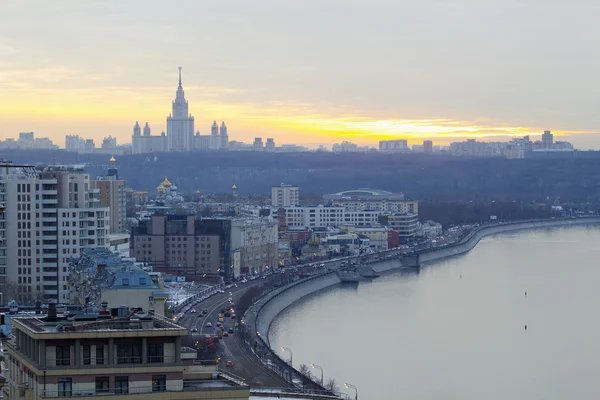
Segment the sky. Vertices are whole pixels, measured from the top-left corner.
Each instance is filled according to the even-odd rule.
[[[428,138],[441,145],[469,138],[504,141],[516,136],[539,135],[547,129],[580,148],[600,148],[600,115],[597,111],[600,25],[600,3],[595,1],[521,0],[311,0],[293,1],[270,0],[244,1],[182,0],[178,1],[138,0],[23,0],[0,2],[0,139],[18,136],[18,132],[34,131],[37,137],[49,137],[63,147],[65,134],[77,134],[100,141],[111,134],[120,144],[130,142],[134,122],[149,123],[155,135],[164,130],[177,85],[177,66],[183,66],[183,85],[196,126],[202,134],[208,134],[213,120],[226,122],[231,140],[252,142],[254,137],[274,137],[277,144],[292,143],[314,146],[348,141],[374,145],[381,139],[407,139],[414,144]]]

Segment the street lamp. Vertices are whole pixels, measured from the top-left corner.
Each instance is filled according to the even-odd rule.
[[[281,346],[282,351],[289,351],[290,353],[290,364],[293,368],[293,354],[291,349],[287,347],[282,346],[282,348]]]
[[[323,372],[323,368],[320,366],[315,364],[311,364],[311,367],[314,369],[320,369],[321,373],[321,385],[322,387],[324,383]]]
[[[356,386],[353,385],[348,383],[346,383],[343,385],[347,388],[351,388],[355,390],[355,400],[358,400],[358,394]]]

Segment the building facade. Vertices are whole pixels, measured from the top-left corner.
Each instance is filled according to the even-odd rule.
[[[396,140],[387,140],[379,141],[379,151],[384,152],[410,152],[410,148],[408,147],[407,140],[403,139]]]
[[[99,206],[98,191],[92,188],[89,176],[82,171],[59,166],[47,167],[36,170],[32,168],[14,168],[7,165],[0,168],[0,202],[4,207],[4,212],[0,216],[0,234],[2,238],[0,246],[0,285],[4,285],[5,292],[13,286],[17,289],[12,296],[21,302],[30,303],[37,299],[55,298],[61,303],[69,300],[67,278],[70,258],[80,253],[87,246],[109,246],[110,217],[108,208]],[[6,293],[5,301],[10,300]]]
[[[278,264],[278,227],[276,222],[266,218],[258,219],[236,219],[231,221],[231,248],[232,252],[239,251],[240,269],[240,274],[261,274],[275,268]]]
[[[99,202],[101,206],[110,208],[110,234],[125,232],[126,214],[127,205],[124,180],[119,179],[118,170],[116,166],[116,159],[111,156],[106,176],[97,178],[92,185],[99,190]]]
[[[241,382],[235,382],[220,373],[216,363],[196,363],[196,350],[182,345],[189,333],[186,329],[168,320],[151,316],[138,310],[125,307],[110,310],[105,303],[97,314],[80,314],[71,319],[56,314],[56,304],[48,304],[48,316],[12,318],[14,337],[7,344],[8,383],[3,389],[6,400],[58,398],[71,398],[92,399],[103,396],[113,399],[129,399],[133,398],[182,400],[186,399],[225,399],[240,400],[249,398],[249,387]]]
[[[415,214],[405,213],[397,213],[392,215],[382,216],[380,219],[380,223],[387,226],[397,232],[400,240],[403,244],[407,240],[412,238],[416,236],[418,231],[418,219]]]
[[[273,186],[271,193],[271,203],[272,207],[287,207],[296,206],[300,205],[299,190],[298,186],[290,185],[286,185],[282,183],[278,186]]]
[[[354,211],[348,210],[344,207],[327,206],[319,205],[320,206],[294,207],[282,207],[285,211],[285,219],[286,225],[290,228],[317,228],[331,226],[349,225],[360,226],[370,226],[378,223],[378,218],[381,213],[377,211],[368,210],[364,211]]]
[[[152,216],[150,220],[140,221],[139,226],[132,228],[130,244],[130,256],[142,262],[148,263],[153,266],[156,271],[185,276],[192,278],[201,276],[214,277],[219,276],[221,271],[220,238],[218,234],[203,233],[200,227],[202,221],[196,219],[195,215],[157,215]]]

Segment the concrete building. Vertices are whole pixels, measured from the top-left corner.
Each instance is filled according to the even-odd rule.
[[[396,140],[387,140],[379,141],[379,152],[410,152],[410,148],[408,147],[407,140],[403,139]]]
[[[220,244],[220,236],[215,233],[203,233],[201,227],[203,220],[197,220],[194,214],[171,214],[167,215],[155,214],[148,220],[140,221],[138,226],[132,228],[130,244],[130,256],[153,266],[156,271],[188,277],[192,279],[206,275],[207,278],[214,278],[220,275],[221,269]]]
[[[553,134],[548,130],[542,134],[542,148],[546,149],[550,149],[553,148]]]
[[[357,152],[359,147],[355,144],[350,142],[345,141],[340,144],[333,144],[332,149],[332,151],[336,153]]]
[[[240,251],[240,272],[242,275],[247,274],[262,274],[270,269],[273,270],[278,264],[278,227],[276,222],[266,218],[258,219],[234,219],[231,223],[231,248],[232,252]]]
[[[382,225],[385,225],[394,230],[398,232],[399,238],[402,243],[409,239],[414,237],[417,235],[418,225],[418,219],[417,215],[408,213],[398,213],[391,215],[381,216],[379,220]]]
[[[370,201],[374,200],[381,201],[385,200],[388,201],[402,201],[406,198],[403,193],[394,193],[387,191],[377,189],[361,188],[323,195],[323,198],[330,201],[337,200],[361,200]]]
[[[424,140],[423,143],[423,152],[428,154],[433,153],[433,145],[431,140]]]
[[[172,112],[167,118],[167,129],[168,151],[190,151],[193,149],[192,144],[192,140],[194,133],[194,118],[189,112],[188,107],[188,103],[185,97],[181,79],[181,67],[179,67],[179,83],[176,93],[176,97],[172,104]]]
[[[164,283],[160,274],[156,283],[149,273],[131,258],[125,258],[118,254],[103,248],[87,248],[77,258],[73,258],[70,264],[68,281],[70,290],[71,304],[91,304],[99,305],[104,301],[114,304],[125,305],[132,307],[140,307],[155,315],[164,316],[169,293],[164,290]]]
[[[299,190],[298,186],[288,185],[282,183],[278,186],[273,186],[271,193],[271,203],[272,207],[287,207],[296,206],[300,205]]]
[[[219,130],[220,142],[220,149],[227,149],[228,147],[229,137],[227,128],[224,122],[223,120]]]
[[[78,153],[83,151],[84,143],[85,142],[83,138],[81,138],[77,135],[66,135],[65,140],[65,147],[66,151],[71,152],[76,152]]]
[[[92,186],[99,190],[99,201],[101,206],[110,208],[110,234],[125,232],[126,212],[125,180],[119,179],[118,170],[116,163],[116,159],[111,157],[107,174],[103,177],[97,177]]]
[[[265,151],[268,152],[275,152],[276,148],[275,143],[273,138],[267,138],[267,141],[265,147]]]
[[[262,138],[258,137],[256,138],[255,138],[252,149],[254,151],[263,151],[264,147],[263,146]]]
[[[108,239],[110,221],[109,208],[99,206],[98,190],[92,188],[89,175],[80,170],[62,166],[40,167],[37,171],[32,168],[15,168],[8,164],[0,167],[0,200],[5,210],[0,216],[0,235],[3,240],[0,243],[0,284],[17,285],[17,300],[26,303],[39,298],[53,298],[65,303],[69,298],[67,284],[69,258],[80,253],[83,248],[90,246],[109,246]]]
[[[418,214],[418,202],[414,200],[390,200],[392,201],[384,200],[331,200],[331,206],[343,207],[347,209],[347,210],[356,211],[372,210],[381,212],[382,214],[397,213],[397,212]]]
[[[365,236],[369,238],[370,246],[374,247],[378,250],[387,250],[389,246],[389,234],[390,228],[382,226],[366,227],[358,227],[350,226],[346,227],[342,226],[341,228],[345,230],[349,233],[354,233],[360,236]]]
[[[98,313],[78,314],[71,319],[57,314],[56,304],[48,304],[48,316],[20,317],[11,319],[14,335],[7,343],[8,382],[4,389],[6,400],[29,399],[65,398],[93,399],[102,396],[119,399],[143,398],[149,400],[227,399],[238,400],[249,398],[249,387],[240,381],[234,381],[220,373],[216,363],[201,363],[196,360],[196,349],[184,346],[188,333],[186,329],[168,320],[146,314],[142,310],[125,307],[110,309],[104,304]]]
[[[146,121],[143,130],[143,136],[141,133],[141,127],[137,121],[133,129],[132,146],[132,153],[136,154],[158,152],[163,152],[168,150],[168,143],[166,134],[162,131],[161,135],[155,136],[151,135],[151,129]]]
[[[331,226],[349,225],[360,226],[369,226],[377,224],[380,212],[368,210],[364,211],[350,211],[343,207],[339,207],[319,205],[320,206],[309,206],[303,207],[299,206],[291,207],[282,207],[285,211],[285,220],[288,227],[293,229],[312,228],[317,228]]]

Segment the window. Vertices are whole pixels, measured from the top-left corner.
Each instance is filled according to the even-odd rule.
[[[141,351],[141,343],[137,343],[133,344],[117,344],[117,364],[138,364],[142,362]]]
[[[148,362],[153,363],[163,363],[164,361],[164,345],[161,343],[149,343],[148,346]]]
[[[96,393],[108,393],[110,389],[109,384],[109,377],[107,376],[103,376],[99,377],[96,377],[95,382],[95,389]]]
[[[161,392],[166,391],[166,375],[153,375],[152,378],[152,391],[155,392]]]
[[[70,346],[56,346],[56,365],[66,365],[66,366],[70,365]]]
[[[99,365],[103,365],[104,363],[104,345],[96,345],[96,364]]]
[[[129,279],[127,278],[123,278],[122,281],[122,285],[124,286],[128,286],[129,284]]]
[[[115,393],[118,394],[127,394],[129,393],[128,388],[129,390],[128,380],[128,376],[116,376],[115,379]]]
[[[72,378],[58,378],[58,397],[72,397]]]
[[[146,285],[146,278],[144,277],[140,277],[139,280],[139,285]]]
[[[89,345],[83,345],[83,364],[86,365],[90,365],[91,363],[91,346]]]

